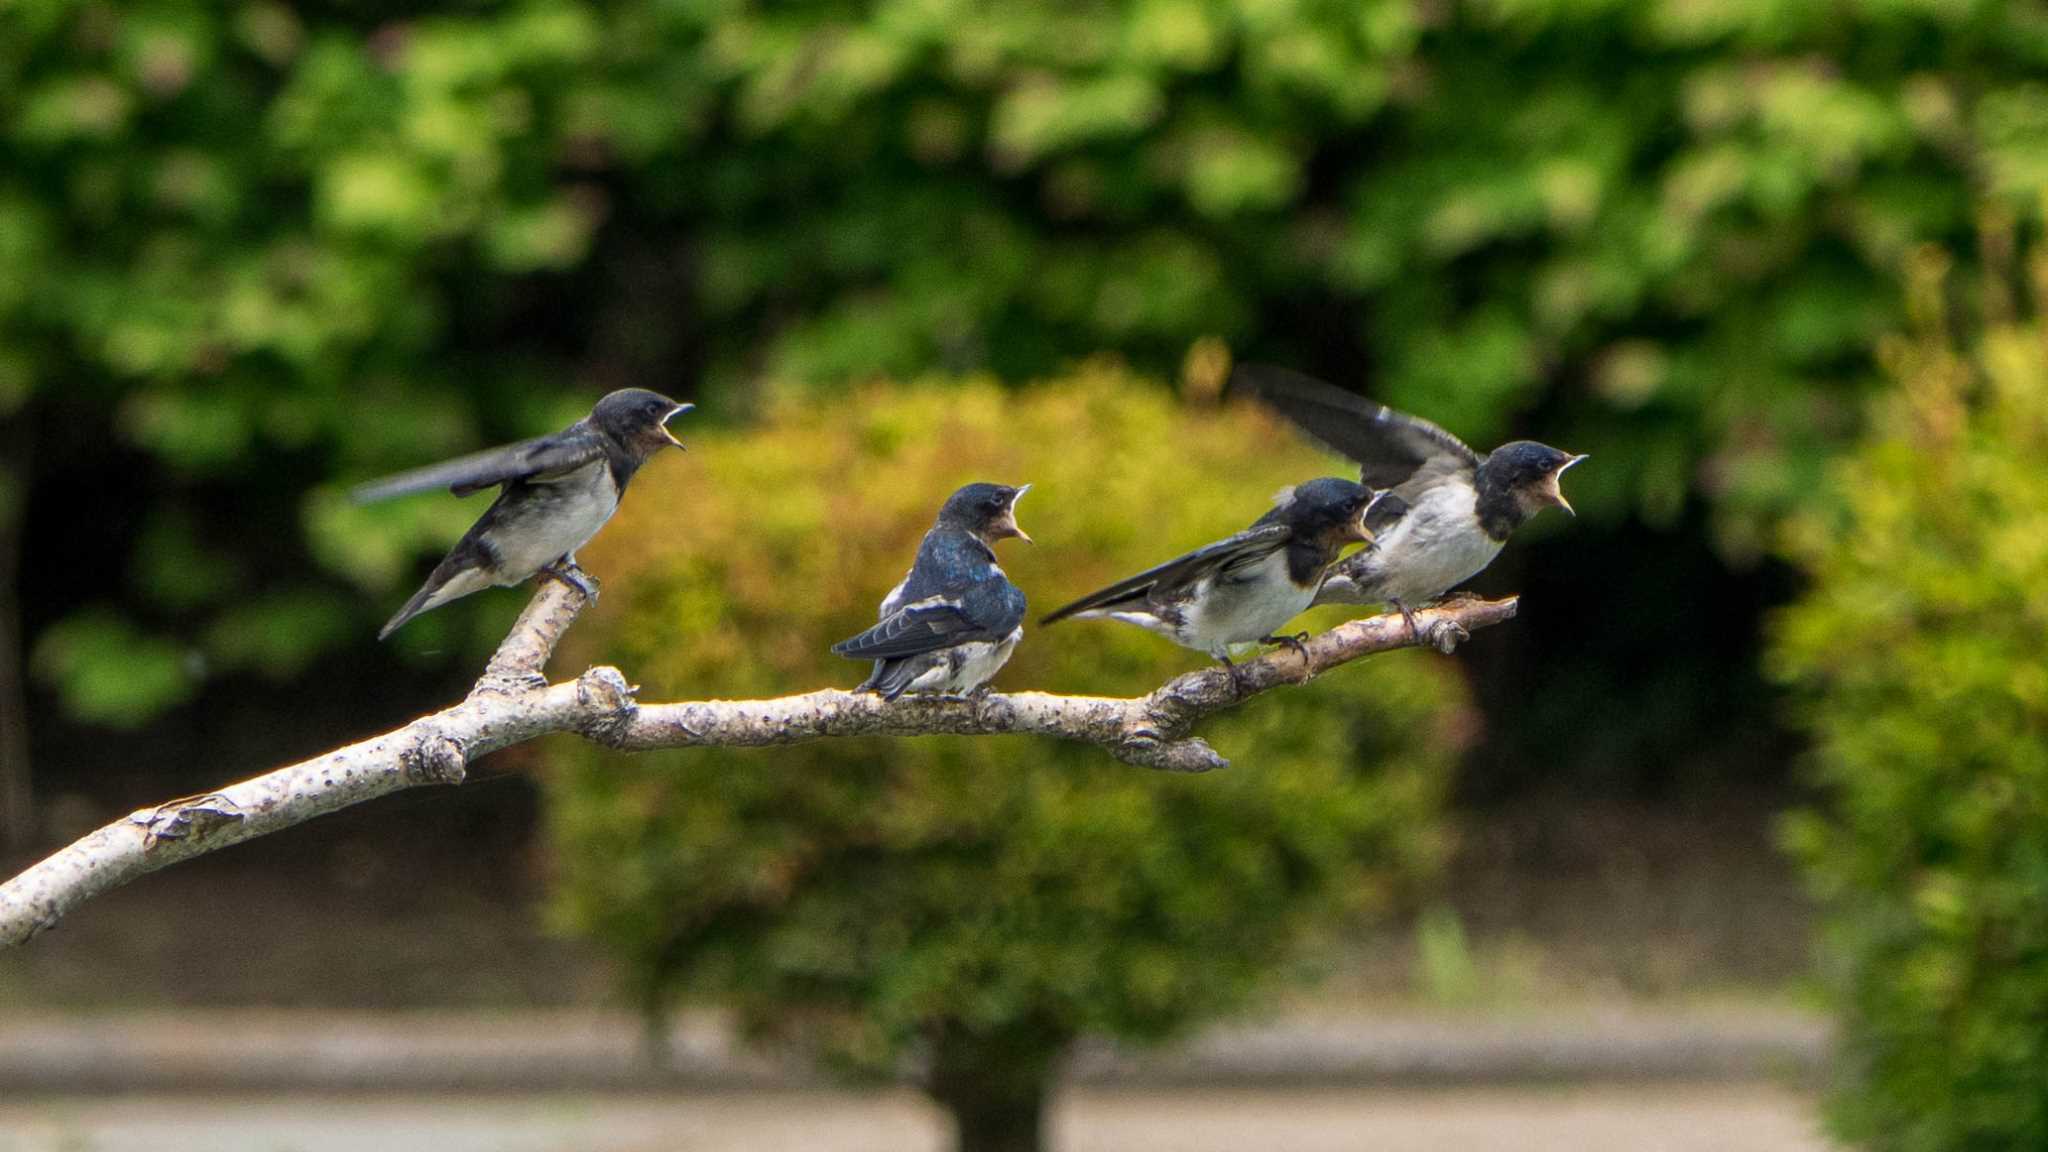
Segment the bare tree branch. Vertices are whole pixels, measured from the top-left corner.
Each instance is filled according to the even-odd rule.
[[[1472,629],[1507,621],[1516,614],[1517,600],[1466,600],[1417,613],[1420,638],[1396,615],[1351,621],[1308,641],[1302,654],[1282,649],[1231,671],[1215,667],[1184,674],[1142,698],[1119,698],[1020,693],[966,699],[904,698],[893,703],[836,689],[766,700],[640,704],[619,670],[595,666],[568,682],[548,683],[541,669],[586,602],[581,593],[550,581],[539,589],[464,701],[393,731],[211,792],[138,811],[63,848],[0,887],[0,948],[24,943],[87,899],[156,869],[405,788],[463,782],[467,765],[479,756],[550,733],[571,732],[620,749],[766,746],[846,736],[1035,734],[1092,743],[1127,763],[1168,771],[1199,772],[1225,766],[1225,761],[1191,730],[1205,717],[1283,684],[1297,683],[1365,655],[1431,640],[1445,648]]]

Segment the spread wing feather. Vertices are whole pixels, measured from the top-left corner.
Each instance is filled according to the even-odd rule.
[[[1296,372],[1268,365],[1242,365],[1234,372],[1234,380],[1314,439],[1361,465],[1361,483],[1376,489],[1396,488],[1424,469],[1476,468],[1481,460],[1473,450],[1452,434],[1428,421],[1389,408]]]
[[[603,441],[597,432],[580,428],[492,449],[365,483],[350,492],[355,503],[369,503],[424,491],[445,488],[460,496],[493,486],[572,471],[604,456]]]
[[[1108,586],[1042,617],[1041,624],[1049,624],[1085,611],[1156,598],[1170,598],[1172,594],[1218,572],[1263,559],[1287,545],[1292,536],[1292,528],[1280,523],[1259,523],[1246,530]]]

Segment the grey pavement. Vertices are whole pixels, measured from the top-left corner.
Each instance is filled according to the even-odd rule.
[[[822,1088],[829,1084],[802,1064],[746,1050],[714,1015],[680,1019],[670,1033],[671,1060],[661,1068],[647,1060],[641,1026],[628,1015],[583,1010],[495,1015],[435,1012],[386,1014],[189,1010],[106,1016],[53,1015],[0,1018],[0,1098],[108,1092],[317,1093],[586,1092]],[[1812,1082],[1830,1049],[1825,1020],[1776,1008],[1664,1011],[1611,1008],[1539,1015],[1327,1014],[1211,1028],[1178,1045],[1144,1051],[1087,1045],[1069,1067],[1069,1084],[1093,1088],[1159,1089],[1338,1086],[1429,1087],[1608,1082]]]
[[[813,1092],[517,1097],[133,1097],[0,1102],[0,1152],[359,1152],[842,1152],[942,1152],[948,1142],[942,1117],[906,1092],[865,1095]],[[1055,1152],[1355,1152],[1487,1152],[1827,1152],[1808,1099],[1792,1089],[1767,1084],[1629,1086],[1225,1091],[1083,1089],[1065,1093],[1053,1110],[1050,1142]]]

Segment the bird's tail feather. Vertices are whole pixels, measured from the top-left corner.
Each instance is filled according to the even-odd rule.
[[[430,581],[418,590],[393,617],[382,626],[377,635],[379,641],[385,640],[400,627],[427,609],[427,600],[436,588],[434,582]]]
[[[886,701],[893,701],[906,692],[919,673],[915,661],[911,660],[877,660],[868,678],[855,689],[855,693],[870,692],[880,695]]]
[[[378,638],[381,642],[414,617],[448,602],[486,587],[491,581],[475,567],[461,567],[453,563],[451,558],[438,565],[422,586],[379,631]]]

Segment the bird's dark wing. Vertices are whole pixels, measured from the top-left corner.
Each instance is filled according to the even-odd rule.
[[[1286,546],[1293,534],[1290,526],[1281,523],[1261,522],[1242,532],[1159,565],[1070,603],[1042,618],[1041,623],[1047,625],[1075,614],[1153,598],[1170,599],[1173,592],[1193,585],[1206,576],[1261,559]]]
[[[1383,490],[1377,493],[1365,512],[1365,523],[1369,531],[1378,534],[1389,530],[1409,511],[1409,503],[1391,491]]]
[[[563,432],[492,449],[362,484],[350,492],[355,503],[368,503],[445,487],[458,496],[518,480],[571,471],[605,456],[603,440],[595,430],[577,426]]]
[[[932,597],[907,604],[868,630],[833,646],[832,652],[849,658],[884,660],[916,656],[975,641],[1000,639],[1016,628],[1024,613],[1022,594],[1004,581],[1001,589],[990,584],[973,589],[962,597]]]
[[[1480,457],[1459,439],[1433,423],[1394,410],[1296,372],[1268,365],[1241,365],[1233,375],[1234,383],[1246,389],[1320,443],[1361,464],[1361,483],[1380,490],[1404,484],[1420,470],[1476,469]]]

